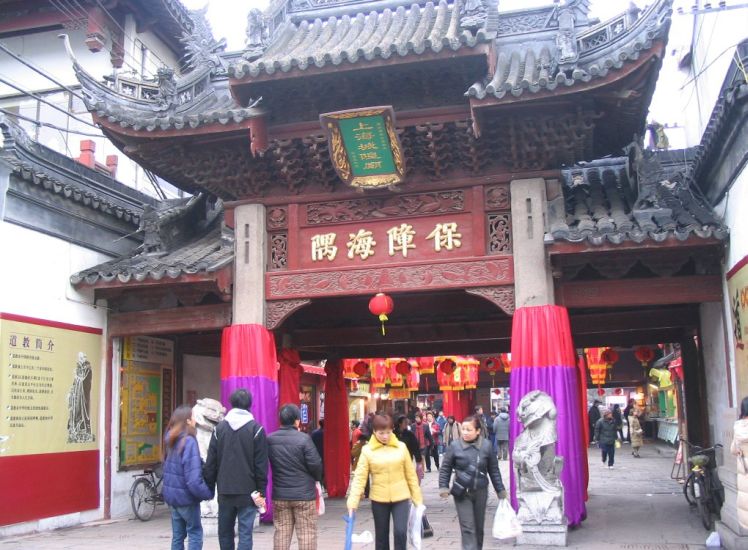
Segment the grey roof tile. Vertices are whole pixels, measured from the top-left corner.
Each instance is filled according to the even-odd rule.
[[[671,235],[682,241],[692,237],[724,239],[729,235],[727,228],[694,187],[691,181],[675,173],[664,180],[653,182],[655,196],[650,198],[653,204],[651,208],[643,208],[634,196],[629,179],[628,157],[614,159],[603,159],[574,166],[562,171],[564,182],[563,190],[565,206],[563,211],[555,205],[549,209],[549,232],[554,240],[572,242],[589,242],[595,245],[606,243],[620,244],[626,241],[641,243],[647,240],[663,242]]]

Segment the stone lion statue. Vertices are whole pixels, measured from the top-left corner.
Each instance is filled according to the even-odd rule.
[[[225,407],[217,400],[210,398],[198,399],[193,409],[193,418],[195,422],[197,431],[196,438],[198,442],[199,449],[202,460],[206,460],[211,437],[217,424],[224,419],[226,411]],[[207,517],[216,518],[218,512],[217,495],[211,500],[201,502],[201,517]]]
[[[563,522],[563,488],[559,479],[559,475],[563,467],[563,458],[556,455],[557,430],[556,425],[557,409],[551,397],[542,391],[536,390],[527,394],[521,399],[516,413],[518,421],[523,425],[523,431],[516,439],[512,456],[517,476],[517,497],[519,505],[518,518],[524,524],[532,523],[543,524],[555,523],[559,524]]]

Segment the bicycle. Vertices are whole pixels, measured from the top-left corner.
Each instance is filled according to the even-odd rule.
[[[694,445],[682,438],[681,440],[685,442],[691,455],[688,460],[690,471],[683,488],[684,496],[691,507],[696,507],[701,518],[703,526],[709,531],[713,530],[714,524],[714,516],[718,516],[724,500],[723,488],[718,478],[715,451],[723,446],[719,444],[712,447],[704,448]]]
[[[133,475],[135,479],[130,489],[130,496],[132,509],[136,517],[142,521],[147,521],[153,516],[157,504],[164,504],[161,485],[163,481],[163,469],[160,464],[152,469],[145,469],[143,473]]]

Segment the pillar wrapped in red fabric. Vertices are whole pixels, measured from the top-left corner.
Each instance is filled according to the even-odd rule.
[[[325,417],[323,455],[326,488],[330,498],[345,497],[348,486],[350,474],[349,419],[348,406],[348,393],[343,375],[342,364],[340,360],[328,360],[325,369],[327,375],[325,383]]]
[[[510,377],[510,388],[513,411],[524,396],[531,391],[540,390],[550,395],[554,400],[558,413],[556,425],[558,436],[556,453],[564,458],[564,467],[560,475],[564,490],[564,510],[570,526],[580,524],[586,517],[585,497],[587,482],[587,446],[584,437],[579,374],[567,310],[562,306],[547,305],[518,308],[514,315],[512,331],[512,369]],[[510,435],[511,447],[522,428],[513,414]],[[514,487],[514,468],[511,469],[512,487]],[[513,503],[516,508],[516,499],[513,495]]]
[[[470,414],[470,401],[466,392],[452,391],[443,391],[443,408],[445,416],[454,416],[458,423]]]
[[[299,391],[301,374],[302,370],[300,357],[298,351],[288,348],[284,348],[280,353],[278,358],[279,366],[279,405],[292,404],[300,406]]]
[[[230,409],[229,397],[234,391],[241,388],[247,389],[253,396],[251,411],[255,418],[264,428],[267,434],[278,429],[278,365],[274,337],[264,326],[256,324],[231,325],[223,329],[221,351],[221,402]],[[270,501],[272,477],[270,473],[267,494],[268,504],[266,513],[261,518],[263,522],[272,522],[272,509]]]

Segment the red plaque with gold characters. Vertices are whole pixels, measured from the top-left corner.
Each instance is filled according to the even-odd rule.
[[[403,181],[405,173],[404,158],[401,145],[395,129],[394,111],[390,105],[328,113],[320,115],[320,121],[327,134],[332,163],[341,179],[353,187],[364,188],[380,188],[395,185]]]

